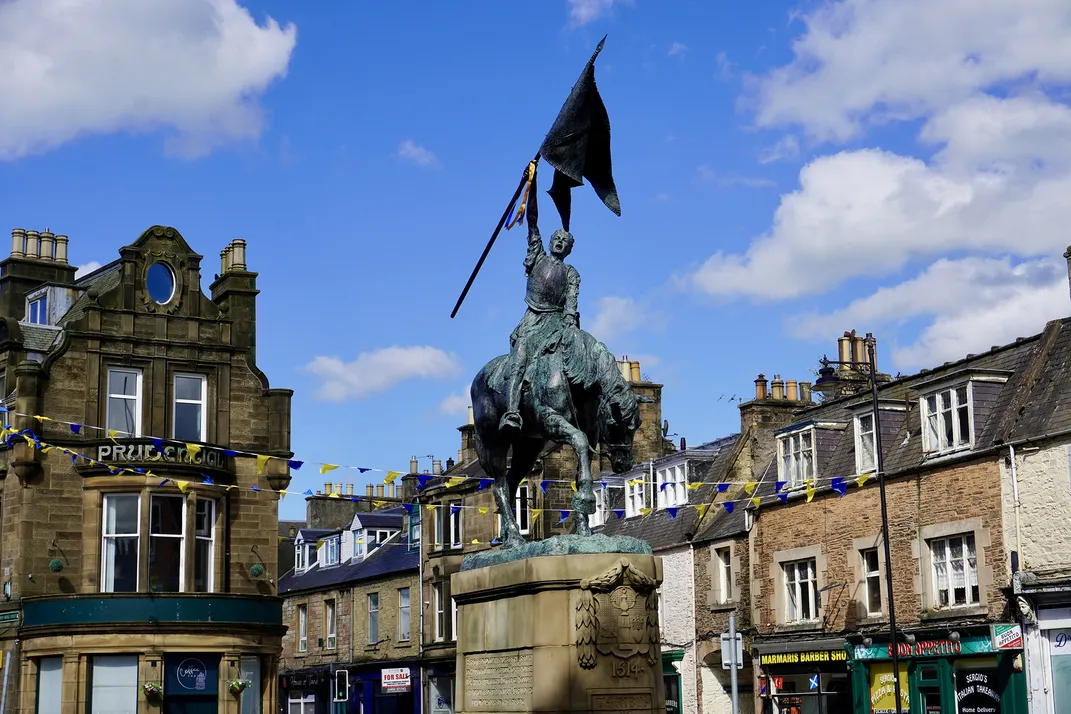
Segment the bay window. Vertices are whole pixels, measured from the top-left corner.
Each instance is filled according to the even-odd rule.
[[[195,510],[194,577],[193,590],[197,592],[212,592],[214,579],[215,525],[215,502],[207,499],[197,499]]]
[[[182,590],[184,570],[184,529],[186,502],[185,497],[180,495],[150,495],[149,580],[149,590],[155,592],[178,592]]]
[[[136,592],[138,588],[140,520],[140,495],[127,495],[109,494],[104,496],[102,538],[101,592]]]
[[[444,584],[440,583],[433,584],[435,613],[434,638],[436,642],[444,641],[446,637],[446,614]]]

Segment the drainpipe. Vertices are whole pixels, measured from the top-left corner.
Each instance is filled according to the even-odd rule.
[[[1015,535],[1015,545],[1016,559],[1020,559],[1021,537],[1020,504],[1017,473],[1015,448],[1014,444],[1009,444],[1010,471],[1013,489],[1014,509]]]

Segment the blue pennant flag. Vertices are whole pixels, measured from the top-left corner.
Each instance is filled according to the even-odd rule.
[[[732,501],[724,501],[723,505],[727,513],[733,513],[736,504]]]
[[[780,493],[785,486],[787,485],[787,481],[777,481],[775,485],[776,485],[775,493]]]
[[[619,519],[623,519],[625,515],[625,513],[624,509],[615,509],[611,512]]]
[[[202,473],[203,481],[204,484],[209,485],[215,485],[214,482],[210,476],[206,474]]]
[[[485,479],[487,478],[479,480],[478,490],[482,490],[494,483],[494,479]]]
[[[357,470],[362,474],[367,472],[370,471],[374,470],[374,469],[367,467],[357,467]]]
[[[728,491],[731,484],[726,482],[721,482],[717,484],[717,493],[724,493]]]
[[[158,484],[158,488],[163,486],[167,483],[168,483],[170,479],[165,478]]]
[[[226,449],[222,452],[227,456],[232,457],[236,457],[238,456],[238,452],[234,450],[228,449]]]
[[[134,470],[138,473],[142,475],[146,475],[146,471],[142,468],[138,467],[135,467]]]
[[[72,464],[76,464],[79,457],[79,454],[72,452],[71,451],[70,455],[72,459]],[[10,442],[9,445],[10,447]]]
[[[291,460],[287,462],[290,469],[296,470],[300,470],[304,463],[303,461],[297,460]]]
[[[251,489],[256,492],[260,492],[262,489],[259,487],[255,485],[251,486]]]
[[[421,490],[425,488],[430,480],[433,478],[429,475],[418,475],[417,482],[417,490]]]
[[[149,439],[156,450],[156,451],[162,453],[164,450],[164,446],[162,438],[153,437]]]
[[[831,483],[831,487],[840,494],[840,498],[844,496],[847,490],[847,484],[843,478],[838,477],[832,479]]]
[[[314,495],[312,489],[309,489],[305,491],[303,495],[311,496]]]
[[[659,491],[663,491],[664,493],[665,488],[671,483],[667,481],[665,481],[659,485]]]
[[[73,423],[69,425],[70,430],[75,434],[81,434],[82,425]]]
[[[558,521],[556,525],[559,525],[565,522],[569,518],[570,511],[566,510],[561,510],[560,513],[561,517],[559,521]]]
[[[450,511],[451,515],[456,513],[460,511],[461,507],[460,505],[455,504],[451,504]]]
[[[545,493],[546,495],[548,485],[550,482],[545,480],[540,482],[540,487],[544,495]]]
[[[679,509],[675,507],[667,507],[667,512],[671,520],[675,520]]]
[[[604,480],[601,480],[601,485],[604,490],[607,489],[607,482],[604,478]]]
[[[412,504],[403,504],[404,509],[405,509],[407,514],[412,515],[414,509],[414,505]]]
[[[780,493],[779,492],[778,497],[783,503],[787,503],[788,501],[788,493]]]
[[[498,545],[501,543],[500,538],[496,537],[491,540],[491,545]]]
[[[349,498],[352,502],[356,502],[354,503],[360,502],[360,497],[350,495]]]

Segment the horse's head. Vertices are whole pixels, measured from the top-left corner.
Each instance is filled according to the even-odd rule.
[[[604,441],[611,464],[614,473],[625,473],[633,467],[633,437],[641,422],[636,396],[630,390],[622,391],[620,400],[609,401],[609,418],[605,420],[603,433]]]

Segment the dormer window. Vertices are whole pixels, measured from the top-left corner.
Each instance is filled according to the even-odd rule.
[[[45,325],[49,324],[48,315],[48,304],[47,293],[42,293],[28,301],[26,314],[28,323],[32,324]]]
[[[322,563],[323,567],[335,566],[339,564],[339,549],[340,541],[339,537],[333,537],[324,540],[321,547]]]
[[[873,412],[855,416],[855,444],[856,466],[857,473],[862,474],[876,471],[876,443]]]
[[[923,395],[921,401],[924,451],[931,455],[942,454],[971,447],[973,440],[971,391],[969,383],[948,387]]]
[[[663,509],[683,506],[688,503],[687,487],[686,464],[682,463],[657,470],[658,508]]]
[[[302,572],[306,569],[305,558],[305,546],[300,544],[295,546],[295,563],[294,568],[295,572]]]
[[[383,529],[361,529],[355,533],[356,542],[355,555],[355,559],[362,559],[382,545],[390,538],[399,532],[395,530]]]
[[[816,478],[816,461],[814,445],[814,436],[815,432],[813,427],[808,427],[778,437],[779,463],[778,470],[779,480],[794,486]]]
[[[626,517],[630,518],[635,516],[640,515],[642,509],[646,508],[646,486],[644,477],[642,475],[626,482],[625,489],[626,498],[625,505]]]

